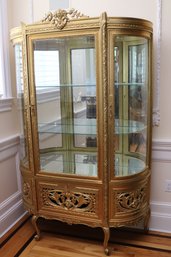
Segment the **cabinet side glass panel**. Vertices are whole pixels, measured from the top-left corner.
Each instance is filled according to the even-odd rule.
[[[26,137],[27,133],[26,127],[26,123],[25,119],[26,117],[24,114],[24,91],[23,74],[23,70],[22,51],[22,45],[20,44],[16,44],[15,47],[15,54],[16,72],[16,76],[17,94],[17,108],[19,117],[20,141],[20,159],[24,165],[24,166],[28,167],[28,149]]]
[[[37,111],[40,157],[40,163],[41,171],[45,172],[73,174],[83,176],[97,176],[96,117],[96,88],[95,55],[95,48],[94,46],[95,40],[94,36],[75,36],[40,40],[35,40],[33,45],[34,49],[34,78],[36,91]],[[90,112],[91,117],[88,116],[88,107],[89,101],[93,103],[94,113]],[[89,137],[93,142],[88,143]]]
[[[147,125],[148,103],[148,40],[142,37],[134,36],[116,36],[114,42],[114,67],[115,71],[114,75],[115,81],[114,80],[115,103],[115,138],[116,143],[115,164],[115,176],[123,176],[132,175],[143,171],[146,167],[147,145]]]

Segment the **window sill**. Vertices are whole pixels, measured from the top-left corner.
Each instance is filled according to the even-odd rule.
[[[7,98],[0,98],[0,112],[2,112],[11,111],[12,109],[13,102],[13,98],[11,97]]]

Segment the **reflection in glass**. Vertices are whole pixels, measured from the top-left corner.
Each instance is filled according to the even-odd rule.
[[[96,92],[95,63],[95,48],[91,48],[87,49],[71,49],[72,75],[72,82],[73,88],[72,95],[73,99],[74,119],[74,142],[76,147],[96,147]],[[79,135],[81,134],[76,132],[76,127],[80,124],[84,125],[81,129],[85,130],[84,135]]]
[[[53,152],[49,153],[44,153],[46,154],[42,153],[41,156],[41,170],[45,170],[53,173],[54,171],[56,174],[57,170],[56,172],[56,167],[58,167],[58,172],[63,172],[63,155],[59,153]]]
[[[145,165],[144,161],[138,158],[133,157],[128,155],[118,154],[116,154],[115,159],[115,176],[125,176],[132,175],[144,170],[145,169]]]
[[[39,132],[39,145],[40,149],[42,149],[54,147],[58,147],[62,146],[62,138],[60,133],[56,133],[59,128],[61,121],[60,98],[60,91],[59,82],[60,78],[59,73],[59,50],[53,47],[54,41],[50,41],[51,45],[48,40],[42,41],[39,40],[34,43],[34,62],[35,82],[37,101],[38,130]],[[45,42],[47,41],[47,45],[46,46]]]
[[[119,36],[115,38],[114,57],[114,63],[115,75],[114,73],[115,87],[115,132],[117,145],[116,148],[117,151],[115,155],[115,176],[124,176],[140,172],[144,170],[146,161],[146,152],[147,148],[146,144],[147,130],[147,118],[148,96],[148,51],[147,40],[141,37],[123,36]]]
[[[70,37],[54,39],[35,40],[33,44],[34,50],[34,78],[36,91],[37,109],[38,128],[39,134],[40,162],[41,170],[45,172],[72,174],[90,176],[97,176],[97,165],[96,114],[96,88],[95,43],[94,36],[83,36],[79,37]],[[78,148],[84,153],[76,154]],[[87,148],[92,148],[90,153]],[[90,162],[92,159],[95,161]]]
[[[86,153],[84,154],[75,154],[75,168],[74,173],[78,175],[87,176],[97,176],[97,156],[94,154]]]

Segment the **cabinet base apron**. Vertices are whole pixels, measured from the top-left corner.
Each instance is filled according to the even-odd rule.
[[[110,255],[113,251],[113,249],[108,246],[108,245],[110,238],[110,229],[115,227],[113,226],[111,227],[102,227],[104,234],[104,239],[103,243],[104,251],[105,255]],[[48,219],[43,216],[39,215],[33,215],[32,218],[32,223],[35,229],[36,233],[36,235],[34,237],[36,241],[39,241],[41,238],[41,232],[38,226],[37,221],[39,218],[43,218]],[[149,209],[146,214],[144,218],[140,218],[136,221],[128,222],[128,225],[134,225],[138,223],[143,219],[144,227],[144,233],[147,233],[148,231],[148,224],[150,213],[150,209]],[[67,224],[71,224],[69,225],[73,224],[71,222]],[[119,226],[117,227],[122,227],[123,226]],[[116,229],[117,226],[115,226]]]

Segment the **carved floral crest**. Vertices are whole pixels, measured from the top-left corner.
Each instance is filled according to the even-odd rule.
[[[68,21],[75,18],[79,18],[85,16],[78,11],[74,9],[68,10],[69,11],[65,10],[62,10],[60,9],[54,12],[55,13],[49,12],[46,16],[42,21],[43,22],[49,21],[50,22],[57,28],[59,29],[63,29],[66,25]]]

